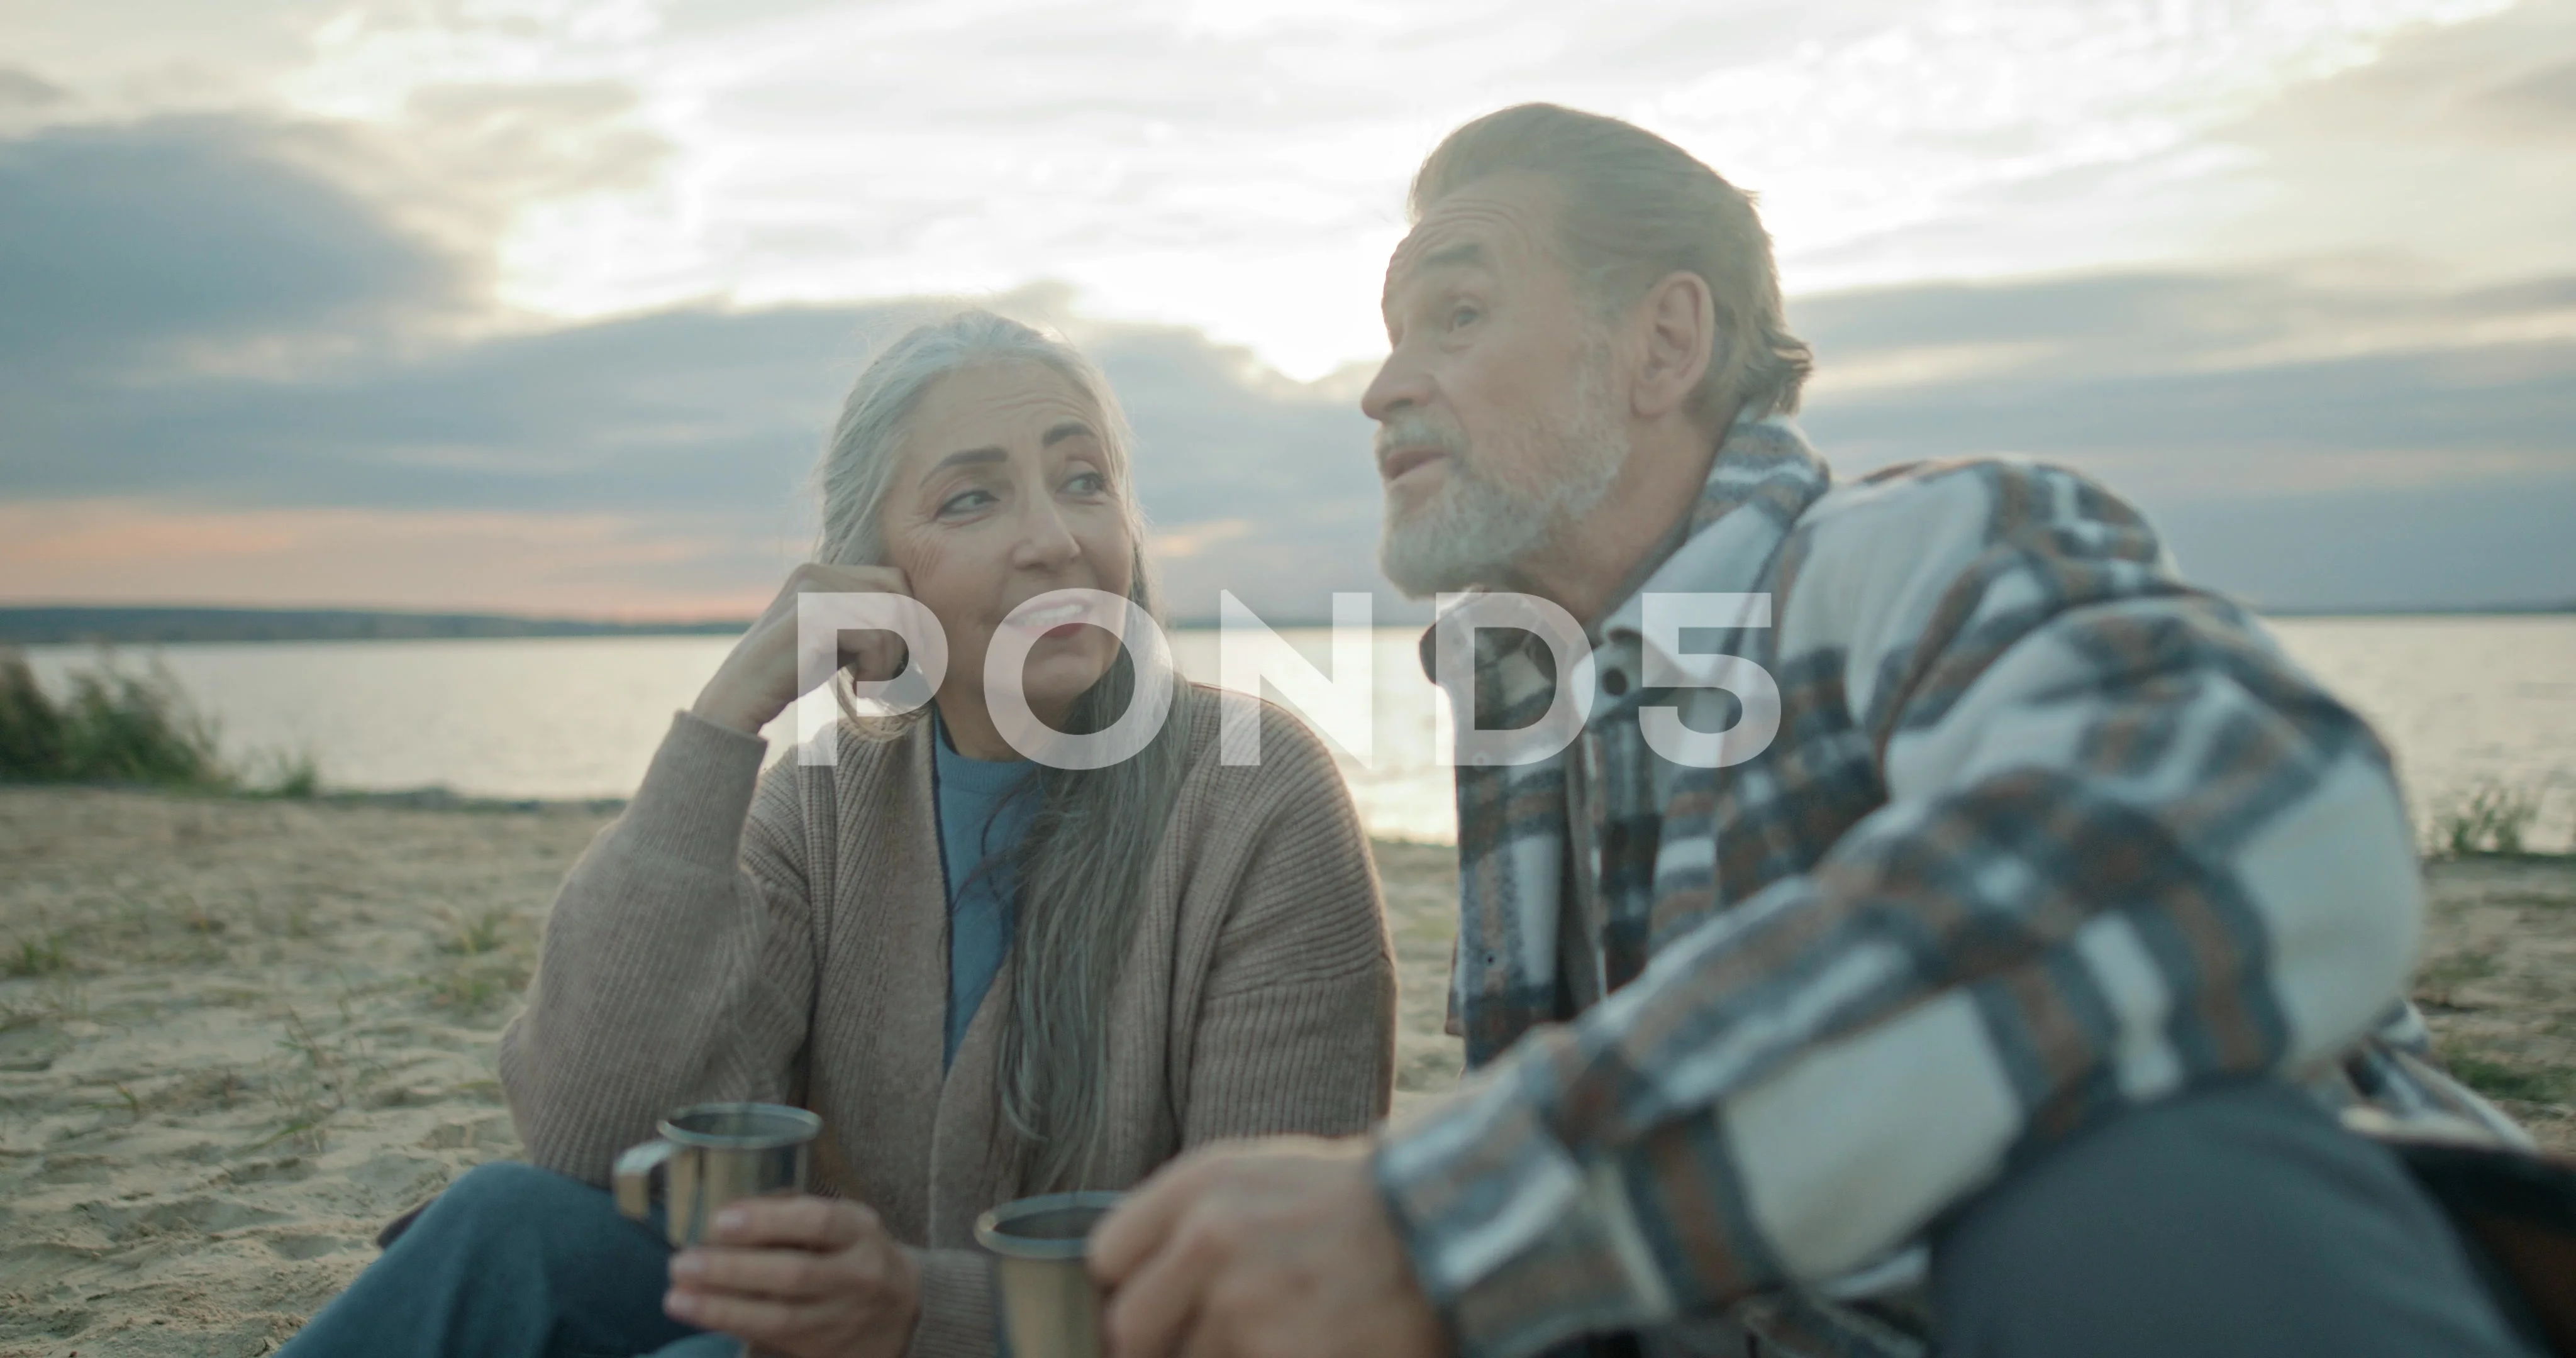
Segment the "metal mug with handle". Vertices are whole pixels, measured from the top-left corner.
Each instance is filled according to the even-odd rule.
[[[1093,1227],[1121,1201],[1123,1194],[1106,1191],[1083,1191],[1020,1199],[985,1212],[975,1225],[975,1239],[995,1257],[1005,1351],[1014,1358],[1101,1358],[1100,1292],[1087,1270],[1088,1237]]]
[[[615,1194],[620,1212],[633,1220],[650,1221],[656,1175],[662,1177],[666,1237],[676,1249],[699,1244],[715,1214],[727,1204],[745,1197],[803,1192],[808,1180],[812,1144],[822,1129],[821,1117],[805,1109],[765,1103],[735,1102],[694,1105],[670,1113],[659,1125],[660,1138],[631,1147],[620,1155],[614,1169]]]

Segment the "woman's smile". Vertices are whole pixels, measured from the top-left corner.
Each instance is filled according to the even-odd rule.
[[[1081,600],[1067,601],[1023,614],[1007,624],[1023,630],[1040,632],[1044,637],[1071,635],[1091,622],[1092,609]]]
[[[1014,618],[1006,618],[1003,625],[1024,635],[1034,634],[1033,645],[1056,650],[1064,643],[1083,639],[1087,631],[1097,627],[1113,639],[1116,635],[1115,625],[1093,601],[1076,599],[1058,602],[1041,608],[1021,612]],[[1105,638],[1090,638],[1097,642]]]

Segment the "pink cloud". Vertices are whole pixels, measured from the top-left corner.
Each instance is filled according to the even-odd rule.
[[[791,559],[789,546],[746,541],[738,523],[669,516],[296,509],[200,510],[123,498],[0,505],[0,601],[413,608],[575,614],[635,619],[741,615],[763,605]]]

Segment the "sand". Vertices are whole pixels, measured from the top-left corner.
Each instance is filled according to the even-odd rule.
[[[108,790],[0,788],[0,1358],[82,1355],[252,1355],[268,1352],[374,1257],[373,1231],[471,1166],[518,1150],[492,1067],[493,1046],[531,963],[537,924],[564,869],[606,817],[602,808],[424,809],[379,801],[261,802]],[[2576,1150],[2576,863],[2483,860],[2432,866],[2437,904],[2420,998],[2453,1057],[2555,1146]],[[1455,1082],[1458,1045],[1439,1033],[1453,922],[1454,859],[1447,848],[1378,845],[1402,970],[1399,1101],[1411,1102]]]

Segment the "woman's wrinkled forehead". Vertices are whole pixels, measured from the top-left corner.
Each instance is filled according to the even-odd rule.
[[[1076,381],[1047,363],[1031,358],[1009,356],[971,360],[930,382],[913,412],[912,426],[917,432],[935,425],[1004,435],[1023,434],[1073,418],[1096,430],[1099,422],[1098,401]]]
[[[1106,459],[1118,456],[1107,416],[1091,393],[1069,376],[1038,360],[1009,357],[967,363],[939,378],[926,389],[907,423],[900,462],[918,477],[956,453],[978,451],[1042,451],[1074,439],[1088,440]]]

